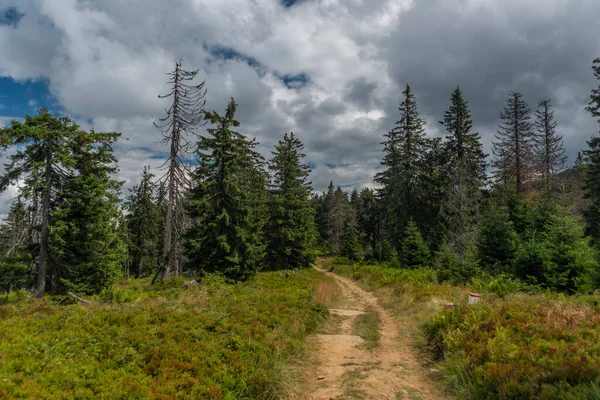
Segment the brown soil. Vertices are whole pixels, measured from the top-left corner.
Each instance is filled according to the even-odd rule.
[[[326,334],[317,334],[312,337],[315,343],[314,361],[304,396],[307,399],[323,400],[340,399],[443,399],[444,395],[431,381],[421,366],[409,342],[404,338],[408,335],[400,335],[400,328],[384,308],[379,305],[376,297],[351,280],[332,273],[320,270],[334,279],[342,289],[343,297],[337,309],[331,309],[332,318],[325,330]],[[380,331],[381,337],[376,348],[369,350],[362,346],[363,338],[352,334],[356,317],[362,313],[369,306],[379,314],[382,323]]]

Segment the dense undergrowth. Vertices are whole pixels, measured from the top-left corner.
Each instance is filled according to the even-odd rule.
[[[92,299],[92,305],[68,304],[69,299],[57,297],[31,301],[11,296],[12,303],[0,307],[0,398],[90,399],[103,398],[129,398],[144,399],[161,398],[264,399],[284,397],[294,383],[298,365],[305,351],[305,336],[316,328],[327,313],[328,293],[320,286],[327,286],[328,278],[313,270],[304,270],[287,278],[277,273],[262,273],[248,282],[230,286],[217,277],[207,277],[201,285],[185,290],[181,289],[181,281],[176,280],[152,287],[144,280],[122,281]]]
[[[416,332],[426,356],[436,362],[451,391],[460,398],[485,399],[600,399],[600,298],[597,294],[567,296],[546,291],[523,291],[524,286],[505,278],[477,279],[467,286],[456,286],[436,283],[435,271],[430,269],[397,270],[380,266],[349,265],[342,261],[329,261],[327,267],[340,274],[353,278],[391,298],[384,305],[394,308],[396,315],[408,316],[423,328]],[[481,304],[467,305],[469,291],[477,289],[482,296]]]

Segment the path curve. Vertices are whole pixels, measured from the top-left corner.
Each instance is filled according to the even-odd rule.
[[[328,334],[318,334],[311,337],[317,343],[316,364],[306,392],[306,398],[315,400],[364,399],[394,400],[399,399],[445,399],[443,395],[431,382],[419,363],[408,343],[402,341],[397,324],[385,309],[380,306],[376,297],[362,288],[354,281],[315,267],[316,269],[333,278],[342,289],[343,299],[338,309],[332,309],[331,313],[339,323],[330,322]],[[353,327],[357,316],[363,313],[368,308],[377,312],[382,322],[380,332],[381,336],[378,346],[370,350],[361,346],[362,338],[353,334]]]

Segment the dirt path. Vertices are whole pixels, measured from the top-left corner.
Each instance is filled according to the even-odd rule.
[[[395,322],[385,309],[378,304],[377,298],[349,279],[341,277],[335,274],[319,270],[335,279],[342,289],[343,299],[338,309],[330,310],[333,315],[325,333],[312,336],[318,347],[313,375],[305,392],[308,399],[322,400],[341,399],[440,399],[444,398],[431,382],[419,364],[408,343],[403,343],[398,334],[399,330]],[[367,310],[378,313],[381,320],[380,339],[377,346],[369,350],[364,346],[362,338],[354,334],[354,329],[358,315],[364,314]]]

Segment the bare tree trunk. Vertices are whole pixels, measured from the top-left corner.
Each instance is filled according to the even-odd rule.
[[[41,239],[40,246],[39,260],[36,290],[36,297],[40,298],[44,295],[45,289],[47,269],[48,251],[48,228],[50,204],[51,193],[50,158],[50,154],[48,151],[46,158],[46,167],[44,180],[45,185],[43,194],[42,209]]]
[[[158,97],[163,98],[172,97],[173,101],[166,117],[160,119],[160,124],[153,124],[163,134],[163,143],[170,143],[170,155],[164,165],[168,168],[166,175],[168,197],[166,207],[163,248],[159,261],[159,265],[152,282],[153,283],[160,274],[163,280],[168,280],[172,271],[176,275],[180,272],[179,245],[181,230],[181,220],[178,216],[179,209],[186,178],[180,155],[187,150],[188,143],[185,136],[194,133],[197,126],[202,123],[204,114],[201,112],[205,104],[204,97],[206,93],[203,82],[198,85],[185,84],[196,76],[199,71],[187,71],[181,67],[181,61],[178,61],[168,83],[173,85],[170,93]]]
[[[171,143],[170,164],[168,174],[169,185],[168,188],[169,195],[167,207],[167,211],[165,221],[165,232],[163,248],[162,263],[162,280],[168,280],[172,261],[171,256],[173,221],[173,213],[177,180],[176,172],[177,166],[177,155],[180,147],[179,138],[178,110],[179,96],[179,63],[176,65],[174,81],[175,82],[174,91],[173,123],[171,135]]]
[[[37,242],[37,235],[35,231],[35,227],[37,223],[39,207],[38,193],[34,191],[33,196],[32,206],[30,210],[30,215],[28,235],[29,244],[33,244]],[[31,261],[29,263],[29,271],[30,277],[32,281],[36,278],[35,272],[35,268],[36,258],[32,257]]]
[[[172,242],[173,220],[173,209],[175,198],[175,184],[176,184],[174,171],[176,167],[176,161],[173,157],[169,172],[169,197],[167,206],[167,210],[165,222],[165,234],[164,239],[162,261],[163,263],[162,276],[163,281],[169,279],[170,270],[172,262],[171,252]]]

